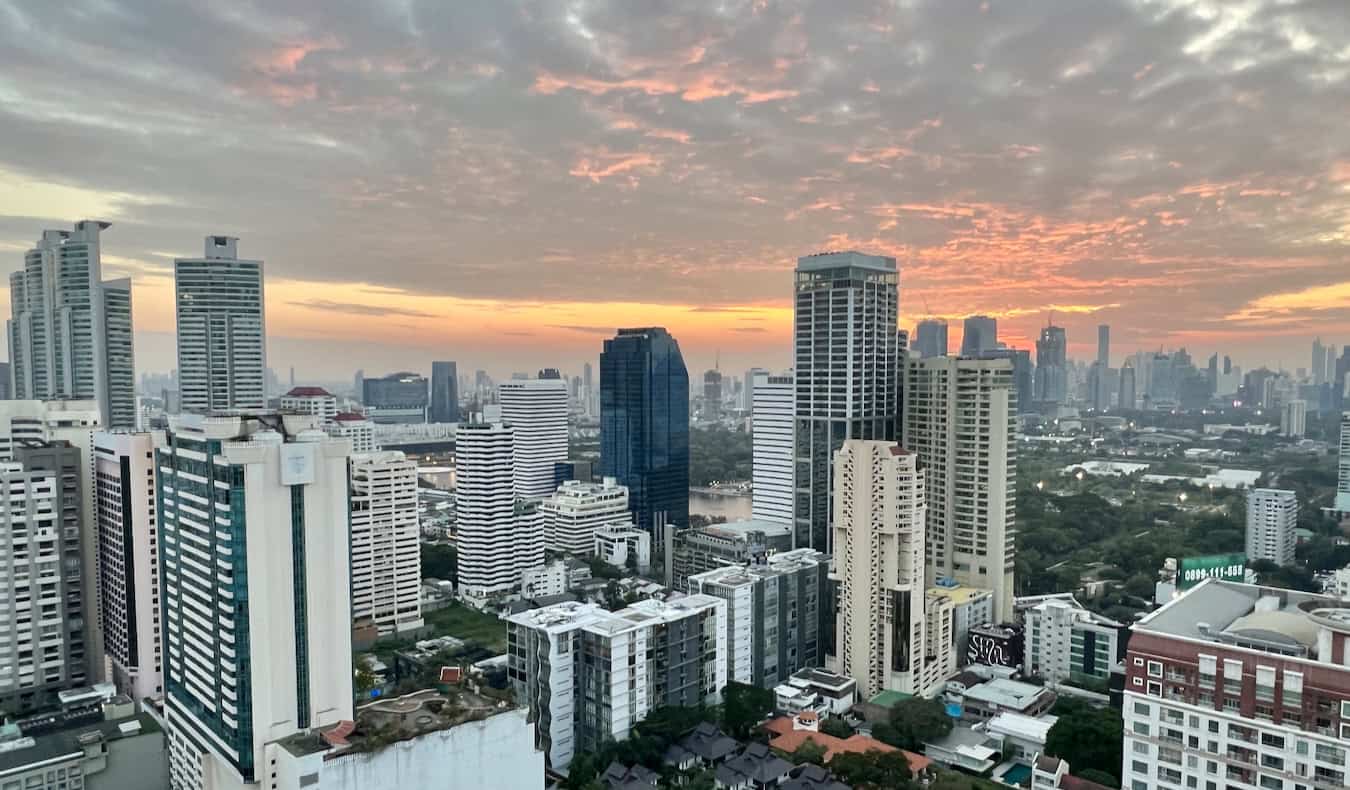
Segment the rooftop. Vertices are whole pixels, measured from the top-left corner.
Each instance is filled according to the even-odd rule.
[[[940,584],[928,589],[928,594],[941,596],[949,599],[957,606],[965,605],[979,598],[992,597],[992,591],[987,589],[961,585],[948,586]]]
[[[7,772],[70,755],[72,759],[77,755],[83,756],[84,743],[92,739],[110,741],[160,731],[157,722],[146,713],[133,716],[75,725],[48,734],[31,737],[25,736],[15,728],[4,730],[5,739],[0,740],[0,777]]]
[[[610,612],[597,604],[567,601],[510,615],[506,619],[512,623],[553,633],[559,633],[582,628],[597,633],[611,635],[649,624],[676,622],[692,614],[721,604],[721,599],[705,595],[676,596],[664,601],[652,599],[637,602],[622,610]]]
[[[285,397],[293,398],[306,397],[333,397],[331,393],[321,387],[313,386],[300,386],[293,388],[286,393]]]
[[[886,272],[896,272],[896,258],[864,254],[856,251],[825,251],[798,258],[797,271],[815,271],[848,266],[852,266]]]
[[[766,723],[763,728],[770,733],[770,746],[790,755],[810,739],[827,751],[824,758],[827,763],[838,753],[865,753],[872,750],[884,752],[902,751],[908,761],[913,772],[918,773],[926,769],[932,762],[929,758],[910,752],[898,749],[868,736],[857,734],[843,739],[820,732],[795,729],[792,717],[781,716]]]
[[[1049,716],[1033,717],[1011,712],[1001,712],[987,723],[987,731],[991,733],[1003,734],[1044,743],[1048,736],[1050,730],[1059,718],[1055,716]]]
[[[1002,678],[996,678],[967,688],[964,694],[965,700],[976,700],[1005,709],[1020,710],[1028,708],[1041,696],[1051,692],[1040,686]]]
[[[745,540],[750,532],[761,532],[770,537],[791,535],[791,527],[778,522],[754,519],[745,519],[740,521],[720,523],[698,529],[702,532],[723,537],[734,540]]]
[[[1211,579],[1207,579],[1136,623],[1133,630],[1154,633],[1312,659],[1316,659],[1318,635],[1322,628],[1350,633],[1350,602],[1343,602],[1333,597],[1284,589]]]
[[[731,587],[751,584],[762,579],[792,573],[804,568],[815,567],[828,562],[829,557],[813,549],[803,548],[769,555],[761,562],[725,566],[689,577],[692,589],[694,579],[707,583],[713,583]]]

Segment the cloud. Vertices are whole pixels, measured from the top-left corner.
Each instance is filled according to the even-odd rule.
[[[616,334],[617,329],[612,327],[577,325],[552,324],[548,326],[556,329],[560,329],[572,332],[576,332],[605,335],[612,335]]]
[[[417,318],[437,318],[434,314],[416,310],[383,305],[373,305],[357,303],[340,302],[322,299],[310,299],[301,301],[291,300],[287,304],[304,309],[343,313],[353,315],[387,317],[399,316]]]

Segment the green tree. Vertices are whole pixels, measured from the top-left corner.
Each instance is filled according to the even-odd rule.
[[[1080,771],[1075,768],[1074,773],[1077,777],[1081,779],[1098,783],[1107,787],[1118,787],[1119,783],[1114,775],[1102,771],[1094,768],[1090,768]]]
[[[822,733],[843,739],[845,739],[855,734],[854,729],[845,722],[842,718],[836,717],[828,717],[821,723],[820,730]]]
[[[796,765],[802,765],[807,763],[824,766],[827,752],[827,748],[808,737],[789,757],[789,761]]]
[[[924,743],[944,737],[952,731],[953,722],[940,701],[912,697],[901,701],[891,710],[889,727],[874,726],[873,734],[877,739],[896,747],[922,753]]]
[[[1120,712],[1111,708],[1098,708],[1084,702],[1068,698],[1061,698],[1054,711],[1059,717],[1048,733],[1045,752],[1050,755],[1067,760],[1077,774],[1092,768],[1111,777],[1114,786],[1119,786],[1119,774],[1122,758],[1123,723]]]
[[[851,786],[856,790],[908,790],[911,786],[912,772],[907,758],[900,752],[883,752],[879,750],[871,750],[865,753],[838,753],[830,760],[828,768],[840,781]]]
[[[731,682],[725,687],[722,710],[722,724],[727,734],[733,738],[740,740],[747,738],[753,728],[773,712],[774,696],[772,691],[745,684]]]
[[[709,709],[700,707],[659,706],[650,710],[645,718],[634,726],[639,734],[655,738],[668,744],[680,739],[694,729],[698,724],[707,719],[711,713]]]
[[[442,544],[423,543],[420,548],[421,570],[423,578],[435,578],[457,584],[457,553],[454,547]]]

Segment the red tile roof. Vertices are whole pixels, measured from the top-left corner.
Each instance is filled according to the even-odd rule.
[[[331,393],[320,387],[308,386],[299,386],[291,389],[286,395],[288,397],[332,397]]]
[[[867,736],[856,734],[846,739],[842,739],[823,733],[794,729],[792,717],[781,716],[763,725],[771,734],[770,747],[789,754],[795,751],[809,739],[826,749],[825,762],[829,762],[836,753],[863,753],[873,750],[885,752],[902,751],[909,763],[911,769],[915,774],[926,770],[932,763],[932,759],[904,750],[899,750],[894,747]]]
[[[364,421],[368,419],[365,416],[357,413],[349,412],[342,412],[334,416],[333,420],[340,422],[347,422]]]

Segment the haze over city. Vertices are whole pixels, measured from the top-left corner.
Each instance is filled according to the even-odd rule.
[[[1097,323],[1112,324],[1114,352],[1186,346],[1197,358],[1219,349],[1244,365],[1301,366],[1309,339],[1350,340],[1350,146],[1343,109],[1350,105],[1350,17],[1340,2],[930,2],[714,2],[671,5],[619,2],[165,3],[94,1],[0,4],[0,254],[17,261],[41,230],[85,217],[113,222],[103,241],[105,274],[134,276],[139,370],[173,367],[172,259],[199,254],[203,234],[239,235],[241,256],[267,261],[269,364],[313,377],[346,378],[352,369],[415,368],[447,354],[498,375],[554,363],[575,370],[617,326],[663,324],[678,336],[692,367],[788,364],[792,269],[799,254],[850,247],[896,257],[901,273],[901,325],[984,312],[999,319],[1000,339],[1026,349],[1050,314],[1067,330],[1071,355],[1089,356]]]

